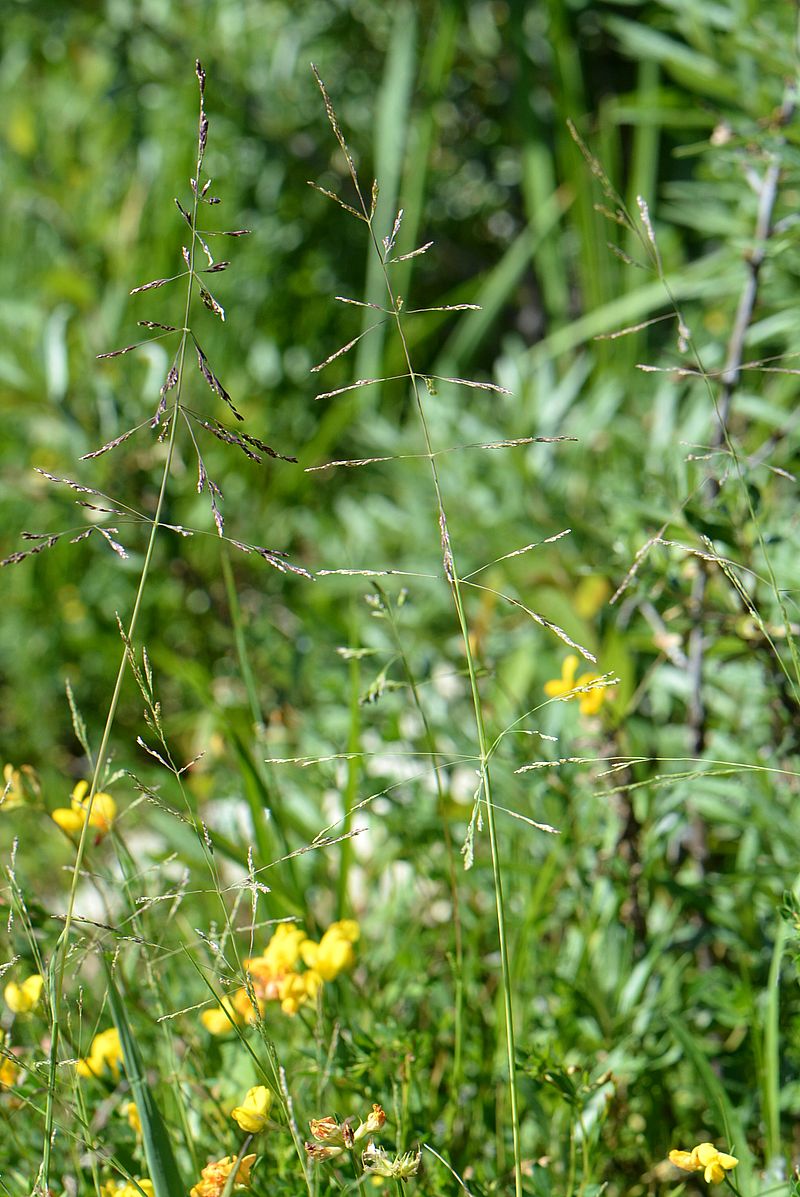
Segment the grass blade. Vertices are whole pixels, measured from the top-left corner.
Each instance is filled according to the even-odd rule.
[[[149,1176],[153,1184],[155,1197],[176,1197],[186,1191],[171,1147],[170,1136],[145,1075],[137,1043],[128,1019],[123,998],[115,982],[108,959],[104,955],[103,960],[105,968],[111,1014],[120,1039],[126,1073],[141,1122],[143,1143]]]
[[[379,237],[388,233],[397,214],[399,185],[405,153],[411,95],[415,76],[416,19],[413,7],[404,1],[396,5],[383,82],[378,104],[375,146],[375,170],[381,188],[374,220],[374,227]],[[380,327],[360,342],[355,365],[355,373],[358,378],[379,376],[383,350],[384,328]],[[364,299],[381,305],[386,302],[386,291],[382,268],[377,255],[369,253]],[[364,328],[374,322],[370,312],[364,313]]]

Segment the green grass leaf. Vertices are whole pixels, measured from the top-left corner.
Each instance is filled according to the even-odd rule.
[[[119,1035],[123,1055],[125,1071],[140,1117],[144,1150],[149,1174],[157,1197],[178,1197],[186,1192],[171,1146],[169,1133],[146,1077],[136,1039],[127,1016],[124,999],[116,984],[108,959],[104,955],[103,959],[107,980],[109,1004],[113,1020]]]

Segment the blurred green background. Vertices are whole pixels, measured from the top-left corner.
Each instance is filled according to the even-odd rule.
[[[480,301],[483,313],[418,319],[410,328],[417,361],[433,373],[494,378],[515,391],[513,401],[475,391],[443,395],[431,414],[442,447],[507,436],[578,434],[581,446],[451,454],[446,467],[457,529],[469,539],[470,566],[571,525],[572,538],[519,564],[521,586],[563,622],[580,619],[570,598],[581,577],[599,572],[616,588],[646,535],[667,518],[681,523],[698,474],[686,466],[684,442],[709,442],[713,411],[701,387],[635,371],[634,363],[663,344],[676,360],[674,321],[654,326],[651,336],[592,343],[591,336],[670,311],[659,281],[615,258],[605,245],[616,231],[592,204],[602,199],[564,123],[573,118],[633,210],[637,193],[648,197],[664,262],[708,368],[719,366],[744,270],[741,256],[753,229],[755,198],[746,181],[748,138],[769,142],[769,121],[793,67],[790,12],[786,6],[662,4],[320,3],[8,5],[3,28],[4,340],[0,361],[5,554],[18,548],[18,530],[49,532],[72,526],[71,497],[31,472],[34,464],[152,507],[153,453],[146,431],[117,453],[77,468],[76,458],[150,415],[168,360],[164,344],[99,365],[94,355],[137,339],[136,319],[175,319],[180,300],[168,289],[129,298],[133,285],[180,270],[181,221],[171,198],[185,195],[194,152],[196,54],[206,65],[211,132],[207,165],[224,204],[210,212],[220,227],[252,227],[250,239],[226,242],[234,266],[214,282],[229,321],[201,331],[206,352],[255,433],[301,462],[250,469],[222,448],[208,450],[232,536],[285,549],[309,567],[386,566],[415,543],[434,561],[438,550],[422,463],[305,475],[301,469],[328,459],[419,450],[418,434],[403,385],[378,387],[314,404],[314,393],[351,381],[352,353],[315,378],[308,369],[360,330],[359,311],[331,300],[375,290],[360,226],[306,185],[309,178],[347,194],[348,183],[307,64],[319,64],[366,179],[380,174],[386,226],[402,204],[401,252],[432,239],[435,249],[403,266],[397,288],[416,306]],[[90,710],[106,703],[109,663],[118,652],[114,613],[129,607],[142,533],[130,535],[131,562],[122,566],[99,543],[53,550],[4,576],[7,618],[3,622],[3,734],[16,759],[71,752],[64,723],[63,674],[69,674]],[[304,705],[334,646],[351,635],[350,583],[303,586],[237,560],[264,706]],[[215,545],[199,540],[161,547],[166,566],[152,592],[146,617],[179,656],[200,637],[211,653],[204,666],[223,685],[233,668]],[[794,322],[788,287],[796,254],[791,219],[764,284],[764,313],[749,341],[761,356],[782,349]],[[754,444],[783,423],[792,379],[762,379],[771,392],[736,400]],[[553,675],[559,646],[544,638],[533,652],[518,612],[495,616],[525,631],[515,695]],[[398,373],[398,349],[372,336],[356,355],[355,374]],[[171,498],[174,520],[209,529],[207,503],[193,495],[190,460],[186,486]],[[594,650],[616,621],[574,624]],[[708,136],[727,121],[736,135],[714,150]],[[792,214],[795,191],[783,189],[779,214]],[[651,636],[646,622],[634,617],[628,634]],[[623,229],[620,248],[636,252]]]
[[[47,482],[33,467],[78,480],[146,513],[153,511],[163,451],[146,428],[113,453],[82,464],[76,459],[153,414],[169,360],[163,341],[107,362],[94,355],[135,341],[139,318],[181,323],[181,293],[169,288],[130,297],[131,287],[180,271],[183,227],[172,197],[187,201],[196,130],[195,56],[204,61],[210,130],[205,166],[223,203],[209,210],[209,228],[251,228],[252,236],[223,243],[232,267],[211,281],[228,321],[203,313],[196,334],[252,433],[300,462],[255,466],[218,442],[203,447],[209,474],[222,486],[228,535],[285,552],[302,567],[441,571],[439,528],[425,460],[305,473],[326,460],[421,453],[421,437],[404,382],[388,382],[315,403],[315,393],[404,369],[394,340],[375,333],[317,376],[308,371],[361,330],[361,310],[332,298],[383,299],[360,224],[306,185],[310,179],[353,200],[309,64],[323,75],[365,182],[377,175],[384,232],[403,206],[399,253],[431,240],[434,248],[397,268],[407,308],[473,302],[482,311],[408,318],[411,351],[419,371],[499,382],[512,397],[442,385],[427,410],[438,449],[516,437],[573,436],[576,442],[453,452],[439,459],[461,574],[569,527],[571,536],[507,562],[481,579],[558,623],[621,679],[601,721],[585,726],[571,706],[552,705],[523,726],[562,737],[557,743],[507,736],[499,767],[504,805],[560,827],[562,840],[507,838],[519,976],[534,1005],[522,1007],[522,1045],[621,1069],[611,1146],[631,1194],[671,1126],[692,1124],[698,1102],[695,1051],[718,1058],[753,1141],[777,1142],[757,1087],[773,1085],[752,995],[765,993],[780,893],[794,882],[800,844],[796,779],[758,770],[797,768],[797,708],[779,662],[789,657],[769,568],[796,620],[796,383],[792,374],[746,371],[733,400],[731,432],[746,468],[741,486],[725,453],[701,461],[714,439],[713,400],[701,379],[637,370],[636,364],[686,365],[669,299],[632,232],[595,209],[608,202],[566,127],[571,118],[631,210],[646,196],[666,276],[706,370],[721,369],[752,246],[760,176],[774,153],[784,169],[745,358],[766,360],[797,352],[798,128],[775,117],[796,74],[794,6],[730,0],[603,3],[349,0],[42,4],[5,0],[0,57],[0,146],[4,201],[0,233],[0,489],[4,557],[20,548],[19,532],[55,533],[84,526],[73,492]],[[182,758],[209,753],[189,784],[193,800],[248,798],[273,804],[277,841],[295,849],[327,822],[339,790],[357,800],[400,779],[390,753],[422,745],[389,621],[363,601],[370,584],[358,576],[303,580],[231,551],[251,677],[243,677],[221,549],[187,443],[181,445],[165,519],[199,530],[191,539],[162,535],[138,635],[151,654],[167,725]],[[100,539],[56,546],[2,572],[0,732],[3,759],[38,769],[48,807],[61,805],[85,768],[63,689],[68,677],[96,745],[121,651],[115,613],[128,618],[146,539],[142,526],[114,520],[131,558],[121,562]],[[443,751],[474,753],[449,593],[435,580],[384,578],[403,642]],[[494,735],[543,701],[543,683],[560,674],[566,649],[513,606],[475,590],[470,611]],[[710,569],[706,596],[705,751],[692,763],[686,654],[693,626],[692,585],[702,564],[683,549],[652,548],[621,601],[607,604],[641,547],[663,527],[665,537],[701,549],[703,534],[737,563],[778,653],[721,570]],[[440,813],[429,800],[410,840],[403,803],[431,786],[414,779],[380,813],[385,837],[366,869],[373,882],[422,843],[441,882]],[[296,911],[304,896],[327,910],[337,873],[314,853],[286,877],[274,909]],[[151,777],[153,764],[134,744],[142,729],[140,695],[127,685],[114,738],[114,764]],[[414,1026],[420,994],[392,991],[392,964],[418,951],[410,939],[375,950],[392,1018]],[[261,758],[338,754],[354,744],[378,756],[362,766],[261,774]],[[513,772],[540,757],[634,757],[620,794],[598,768]],[[469,761],[446,774],[447,817],[460,844],[475,783]],[[796,998],[787,981],[785,1114],[798,1114]],[[424,886],[383,912],[431,928]],[[239,804],[207,815],[232,841],[250,834]],[[190,370],[196,409],[226,419],[198,372]],[[390,683],[372,704],[356,704],[385,665]],[[728,479],[712,508],[699,488],[707,474]],[[617,341],[592,338],[658,317],[665,320]],[[706,828],[703,859],[686,848],[691,821]],[[477,895],[471,914],[492,951],[491,922]],[[675,1015],[695,1033],[689,1048],[667,1029]],[[338,648],[368,648],[370,655],[347,662]]]

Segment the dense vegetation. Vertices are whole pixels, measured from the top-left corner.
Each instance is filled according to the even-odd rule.
[[[0,850],[3,862],[0,1192],[221,1197],[248,1180],[257,1196],[385,1185],[436,1193],[633,1196],[724,1183],[744,1195],[793,1193],[800,1097],[796,939],[800,925],[796,439],[798,212],[797,28],[792,5],[686,0],[635,3],[218,0],[201,6],[146,0],[60,6],[12,1],[5,12],[0,68],[4,189],[0,367],[3,569]],[[668,1163],[670,1149],[712,1148]]]

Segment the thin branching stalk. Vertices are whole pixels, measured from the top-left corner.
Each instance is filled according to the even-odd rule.
[[[783,591],[779,585],[745,474],[745,464],[729,433],[727,419],[732,398],[742,366],[741,353],[757,295],[758,279],[768,237],[779,175],[773,181],[770,175],[771,166],[780,165],[775,152],[771,156],[761,188],[757,229],[763,233],[761,241],[754,249],[756,268],[751,269],[741,299],[729,348],[729,358],[723,376],[723,390],[719,398],[714,388],[713,377],[705,368],[698,348],[683,318],[680,306],[663,266],[646,200],[637,196],[640,221],[635,220],[608,177],[601,163],[588,149],[573,124],[569,122],[570,132],[607,199],[611,200],[618,212],[611,218],[634,233],[667,297],[676,319],[679,345],[682,352],[690,352],[696,367],[688,372],[703,379],[717,422],[715,433],[720,448],[724,446],[730,458],[764,562],[768,581],[781,615],[791,659],[792,672],[777,647],[764,621],[742,590],[735,575],[727,573],[728,579],[740,593],[774,655],[796,703],[800,706],[800,657]],[[776,116],[777,127],[783,127],[791,121],[796,109],[796,93],[791,85]],[[628,574],[611,601],[617,601],[636,571],[634,567]],[[634,566],[640,561],[650,546],[660,540],[662,532],[641,549]]]
[[[221,563],[238,663],[247,696],[250,711],[254,742],[259,750],[266,751],[265,725],[252,668],[247,652],[244,623],[228,546],[224,541],[221,546]],[[284,821],[279,818],[270,818],[267,810],[257,795],[252,793],[250,786],[246,786],[244,791],[249,808],[259,854],[264,861],[273,857],[271,833],[273,827],[281,840],[283,855],[289,855],[289,844],[283,831]],[[255,765],[258,775],[259,782],[270,805],[275,806],[271,779],[267,777],[262,751],[258,751]],[[293,862],[289,859],[285,865],[294,882]]]
[[[425,379],[414,370],[400,313],[376,235],[370,221],[370,234],[374,248],[381,258],[387,288],[409,375],[431,469],[431,475],[438,509],[444,555],[444,567],[455,608],[467,666],[480,758],[479,768],[482,796],[486,812],[491,857],[501,963],[507,1063],[509,1074],[509,1091],[515,1174],[515,1192],[518,1197],[522,1194],[521,1146],[510,964],[502,874],[489,762],[490,745],[486,730],[468,622],[464,606],[458,570],[449,534],[440,477],[420,391]]]
[[[350,871],[353,859],[352,826],[352,813],[357,804],[357,795],[360,772],[359,752],[361,741],[360,686],[360,671],[358,659],[354,655],[349,662],[349,719],[347,773],[344,800],[344,813],[342,825],[343,838],[341,848],[337,887],[337,905],[338,919],[346,917],[348,905],[348,894]]]
[[[77,892],[90,834],[90,817],[95,797],[98,792],[128,664],[128,644],[133,641],[151,568],[175,452],[177,426],[184,380],[186,348],[190,333],[189,318],[194,290],[197,217],[199,205],[199,182],[204,146],[202,88],[201,79],[201,130],[198,139],[197,164],[191,216],[191,232],[184,317],[178,356],[178,381],[170,415],[170,429],[161,481],[136,594],[126,633],[127,642],[123,649],[99,747],[96,753],[72,875],[64,926],[57,942],[50,968],[50,995],[51,1035],[41,1182],[44,1192],[48,1191],[55,1111],[55,1094],[60,1035],[60,1015],[63,996],[64,975],[71,936]],[[198,78],[201,69],[198,62]]]
[[[711,451],[716,452],[724,446],[727,439],[727,429],[733,398],[741,377],[746,335],[751,323],[758,296],[760,274],[771,232],[772,216],[778,196],[781,160],[773,155],[764,173],[759,190],[756,222],[754,232],[754,245],[747,257],[747,278],[740,297],[722,376],[722,389],[717,404],[717,421],[711,440]],[[689,676],[691,684],[691,698],[689,712],[692,753],[700,756],[705,746],[707,728],[705,705],[702,693],[703,669],[706,638],[703,620],[708,577],[708,570],[701,566],[694,580],[690,602],[690,610],[695,621],[689,640]],[[710,504],[718,495],[721,486],[714,478],[707,485],[707,500]],[[787,111],[785,120],[791,116]]]
[[[451,894],[455,953],[454,968],[455,999],[454,1008],[454,1042],[451,1087],[454,1096],[453,1117],[458,1106],[457,1095],[462,1079],[463,1025],[463,938],[456,871],[456,853],[446,814],[446,801],[439,764],[440,757],[433,729],[422,701],[417,683],[401,638],[393,606],[388,597],[375,582],[375,587],[382,599],[399,659],[402,664],[415,706],[422,723],[426,748],[431,758],[448,863],[448,877]]]
[[[490,848],[501,964],[506,1051],[513,1144],[516,1197],[522,1197],[522,1163],[511,978],[502,873],[489,762],[490,744],[486,730],[471,641],[458,570],[450,538],[440,477],[420,389],[425,386],[425,378],[413,365],[401,315],[401,305],[390,280],[384,253],[374,228],[374,204],[366,203],[359,181],[353,159],[343,135],[326,89],[316,69],[312,67],[323,97],[329,121],[346,159],[360,208],[356,215],[367,224],[371,245],[379,260],[392,314],[400,341],[410,383],[430,466],[439,519],[445,574],[454,604],[467,667],[479,752],[480,794],[485,807]]]

